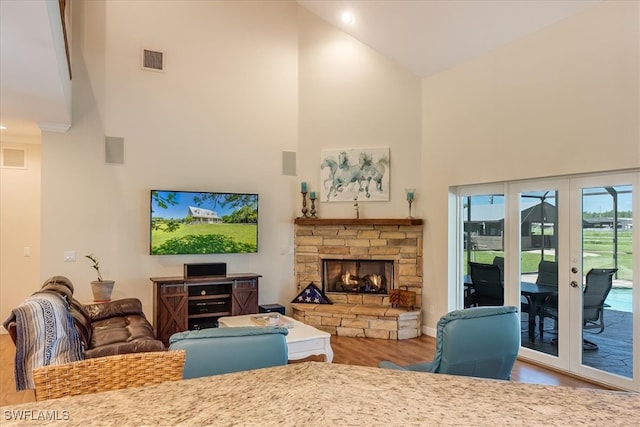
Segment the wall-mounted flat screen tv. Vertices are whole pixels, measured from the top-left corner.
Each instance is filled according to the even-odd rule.
[[[159,190],[150,190],[150,255],[256,253],[258,249],[258,194]]]

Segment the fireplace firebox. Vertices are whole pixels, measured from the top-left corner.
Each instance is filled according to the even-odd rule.
[[[322,262],[322,284],[324,292],[336,293],[349,293],[388,294],[389,290],[393,288],[394,264],[394,260],[356,260],[334,259],[324,259]]]

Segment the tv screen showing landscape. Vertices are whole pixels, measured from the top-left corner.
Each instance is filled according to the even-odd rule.
[[[254,253],[258,251],[258,195],[245,193],[200,192],[185,191],[151,190],[150,195],[151,220],[150,225],[150,255]]]

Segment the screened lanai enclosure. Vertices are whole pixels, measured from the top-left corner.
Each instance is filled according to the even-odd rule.
[[[582,224],[588,245],[593,247],[599,256],[610,256],[613,263],[612,268],[623,268],[619,275],[625,276],[624,271],[629,271],[624,264],[625,256],[630,249],[628,239],[633,226],[630,209],[620,211],[619,198],[623,198],[623,209],[631,203],[631,188],[617,187],[606,187],[590,189],[584,193],[584,206],[592,211],[583,210]],[[465,264],[469,261],[482,262],[491,262],[495,256],[504,256],[504,220],[505,214],[504,195],[498,194],[476,196],[466,196],[464,205],[463,217]],[[546,259],[555,260],[557,245],[557,191],[552,191],[525,193],[521,195],[520,228],[520,244],[522,251],[531,251],[535,256],[531,257],[525,265],[529,266],[532,261]],[[587,261],[587,265],[601,266],[601,259],[594,263]],[[611,207],[603,211],[603,207]],[[529,269],[524,271],[537,271]]]

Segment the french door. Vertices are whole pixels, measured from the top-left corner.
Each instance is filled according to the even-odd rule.
[[[573,177],[461,188],[458,193],[462,223],[460,269],[465,274],[468,261],[492,263],[501,258],[504,280],[504,304],[519,306],[521,313],[521,357],[593,380],[629,390],[640,391],[640,303],[640,250],[638,224],[640,175],[636,172]],[[474,304],[465,285],[460,284],[459,308]]]
[[[568,317],[570,335],[569,358],[570,371],[578,373],[583,376],[631,390],[640,391],[640,304],[640,232],[638,226],[640,215],[640,173],[594,176],[570,179],[570,206],[571,222],[569,228],[570,241],[569,280],[564,286],[568,292],[569,312],[564,318]],[[599,303],[592,298],[598,295],[600,284],[604,284],[605,302],[602,308],[594,311],[593,306]]]

